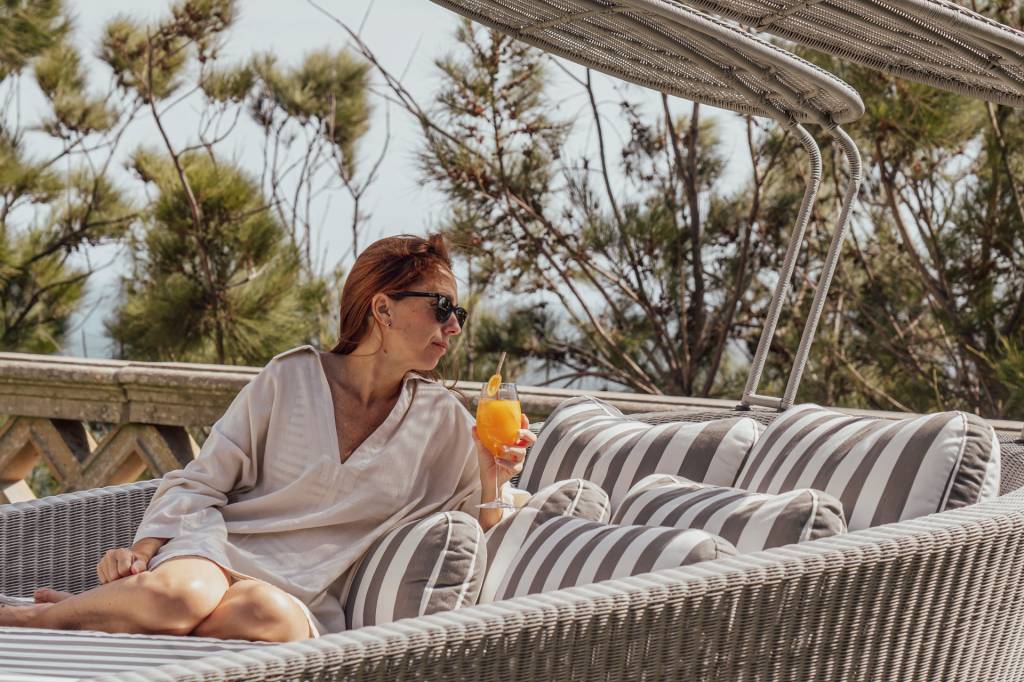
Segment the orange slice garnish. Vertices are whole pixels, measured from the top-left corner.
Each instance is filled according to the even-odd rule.
[[[500,374],[495,374],[491,376],[486,385],[486,391],[488,396],[495,396],[499,390],[502,378]]]

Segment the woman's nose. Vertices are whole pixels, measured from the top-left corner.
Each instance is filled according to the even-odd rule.
[[[461,333],[462,328],[457,319],[456,315],[453,312],[443,326],[442,332],[451,335],[456,335]]]

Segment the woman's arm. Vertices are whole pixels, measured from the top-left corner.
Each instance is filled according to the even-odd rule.
[[[268,364],[238,394],[222,416],[214,425],[198,456],[183,468],[166,474],[150,502],[134,537],[136,546],[146,540],[174,538],[186,532],[225,533],[221,509],[228,501],[228,493],[235,488],[255,486],[259,460],[266,438],[270,415],[274,402],[275,385],[273,365]]]
[[[491,509],[483,508],[478,510],[479,515],[478,519],[481,527],[485,532],[502,520],[504,510],[500,509]],[[482,488],[481,503],[491,502],[495,499],[493,488],[493,484],[486,484],[482,481]]]
[[[131,548],[119,548],[108,550],[101,559],[96,568],[99,581],[104,584],[109,582],[140,573],[147,570],[149,562],[162,546],[169,541],[165,538],[155,538],[149,537],[138,540]]]

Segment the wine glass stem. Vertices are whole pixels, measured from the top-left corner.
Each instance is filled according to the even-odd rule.
[[[499,495],[498,476],[498,472],[496,467],[495,469],[495,477],[494,481],[495,489],[495,501],[499,501]]]

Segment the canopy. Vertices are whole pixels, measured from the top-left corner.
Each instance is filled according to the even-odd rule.
[[[707,75],[691,70],[701,65],[679,48],[666,48],[659,37],[691,39],[694,29],[743,53],[766,47],[763,41],[734,40],[729,33],[751,36],[720,22],[708,33],[709,19],[687,10],[698,9],[884,72],[972,97],[1013,106],[1024,106],[1024,33],[945,0],[684,0],[433,0],[439,4],[554,53],[628,80],[690,99],[750,113],[749,103],[733,94],[722,96],[707,81]],[[828,101],[838,93],[831,89],[829,94],[815,93],[810,103],[818,109],[843,110],[841,101]],[[794,64],[810,65],[785,53],[786,77],[801,70]],[[666,56],[676,58],[675,64],[665,65]],[[836,81],[831,75],[818,71],[827,80]]]
[[[725,0],[686,0],[687,4],[859,64],[901,77],[972,97],[1012,106],[1024,106],[1024,33],[946,0]],[[679,3],[672,0],[654,0],[647,3],[654,15],[668,20]],[[628,2],[603,4],[634,5]]]
[[[437,4],[559,56],[628,81],[683,98],[743,113],[783,120],[826,125],[852,121],[864,113],[863,103],[855,90],[835,76],[771,44],[722,21],[681,5],[639,0],[615,4],[593,0],[434,0]],[[656,7],[672,18],[666,21],[652,12]]]

